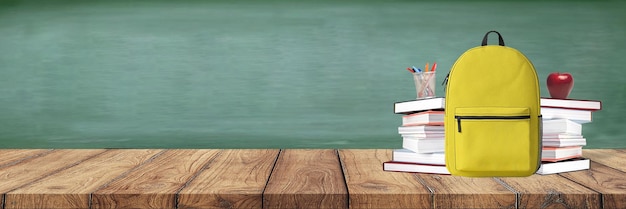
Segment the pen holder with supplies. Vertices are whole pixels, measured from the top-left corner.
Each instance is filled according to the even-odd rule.
[[[435,90],[436,72],[434,71],[431,71],[427,72],[417,72],[413,73],[413,76],[416,90],[417,94],[417,99],[422,99],[435,97]]]

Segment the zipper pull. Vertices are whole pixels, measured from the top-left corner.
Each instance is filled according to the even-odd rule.
[[[461,133],[461,117],[459,116],[455,116],[456,120],[457,120],[458,132]]]

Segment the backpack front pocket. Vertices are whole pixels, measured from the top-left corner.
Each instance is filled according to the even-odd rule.
[[[460,171],[468,171],[519,172],[531,170],[530,138],[530,112],[529,108],[492,108],[456,108],[454,128],[455,150],[456,155],[455,164],[456,169]]]

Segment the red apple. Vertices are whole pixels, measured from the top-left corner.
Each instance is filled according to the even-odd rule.
[[[552,72],[554,73],[550,73],[547,79],[547,87],[552,98],[562,99],[566,99],[567,97],[570,93],[573,87],[574,83],[572,75],[569,73]]]

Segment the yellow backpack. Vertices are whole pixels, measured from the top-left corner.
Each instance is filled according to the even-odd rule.
[[[457,59],[446,79],[445,130],[445,150],[446,166],[452,175],[476,177],[511,176],[529,176],[535,173],[540,166],[542,133],[541,128],[542,121],[540,111],[540,95],[537,74],[531,62],[520,52],[513,48],[505,46],[501,34],[496,31],[490,31],[485,34],[481,45],[468,50]],[[493,32],[498,35],[499,45],[487,45],[488,35]]]

